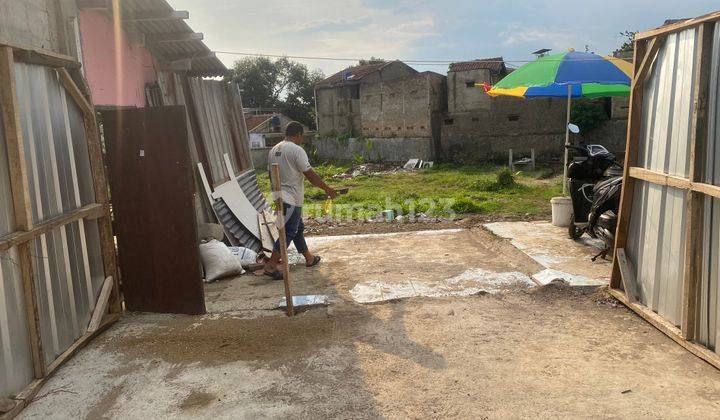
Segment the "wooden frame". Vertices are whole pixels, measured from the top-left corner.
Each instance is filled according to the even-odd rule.
[[[122,310],[117,279],[115,253],[107,186],[101,146],[93,107],[91,102],[75,82],[67,69],[77,69],[80,65],[74,58],[46,50],[0,41],[0,98],[2,104],[5,145],[0,147],[7,147],[15,224],[15,232],[0,238],[0,251],[6,251],[13,247],[17,247],[22,284],[35,380],[16,396],[16,407],[8,413],[3,414],[0,418],[12,418],[31,402],[36,393],[52,374],[77,351],[103,330],[119,319]],[[34,223],[31,205],[29,180],[24,148],[23,132],[14,74],[15,60],[54,68],[67,95],[77,104],[83,115],[88,153],[96,202],[62,214],[38,224]],[[101,322],[95,321],[95,330],[86,333],[48,365],[43,355],[43,344],[40,330],[39,311],[32,262],[30,252],[32,241],[56,229],[63,229],[69,224],[78,222],[81,227],[84,220],[98,220],[101,251],[105,275],[112,283],[110,293],[110,310],[96,317],[103,318]],[[79,196],[73,203],[79,205]]]
[[[706,196],[720,198],[720,187],[702,182],[704,149],[707,142],[707,114],[710,65],[712,45],[713,24],[720,19],[720,11],[694,19],[642,33],[636,36],[634,62],[634,76],[632,84],[624,177],[615,246],[617,251],[614,259],[610,288],[611,293],[624,304],[694,354],[720,369],[720,355],[699,344],[694,343],[697,307],[697,302],[702,275],[702,259],[703,201]],[[631,262],[625,253],[632,214],[633,197],[636,180],[683,190],[686,196],[684,253],[685,263],[682,272],[681,324],[679,329],[643,304],[635,301],[637,283]],[[696,82],[692,94],[692,110],[689,144],[690,164],[687,178],[647,169],[637,166],[638,153],[642,124],[644,83],[659,51],[668,35],[691,28],[697,29],[697,42],[693,77]]]

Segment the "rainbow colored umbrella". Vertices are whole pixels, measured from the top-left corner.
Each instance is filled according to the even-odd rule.
[[[629,97],[632,74],[632,64],[617,58],[602,56],[590,53],[571,50],[564,53],[545,56],[526,64],[515,70],[492,87],[486,85],[482,86],[490,96],[509,96],[523,98],[546,97],[566,97],[568,101],[565,144],[569,144],[569,133],[571,98]],[[566,193],[568,152],[566,147],[564,166],[563,193]]]
[[[491,96],[510,96],[527,98],[538,97],[570,97],[575,98],[584,97],[593,98],[617,96],[624,97],[629,96],[632,71],[632,64],[621,59],[597,55],[592,53],[570,51],[564,53],[546,56],[526,64],[511,73],[486,92]]]

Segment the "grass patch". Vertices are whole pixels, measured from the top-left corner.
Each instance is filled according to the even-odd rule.
[[[332,178],[346,171],[349,166],[337,165],[323,165],[314,168],[329,184],[337,188],[349,188],[348,194],[340,196],[332,202],[331,213],[334,217],[360,219],[371,217],[386,209],[394,209],[397,214],[422,213],[432,217],[449,217],[457,215],[478,213],[503,216],[546,215],[550,212],[549,199],[561,194],[561,178],[556,175],[549,177],[547,168],[530,173],[511,173],[508,168],[489,164],[478,166],[440,164],[429,169],[413,172],[401,172],[385,174],[374,174],[347,179]],[[306,202],[304,206],[304,213],[311,216],[321,216],[326,199],[323,191],[312,186],[306,181]],[[261,189],[267,194],[270,189],[267,171],[258,171],[258,178]]]

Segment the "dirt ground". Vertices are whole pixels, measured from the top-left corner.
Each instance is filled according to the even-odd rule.
[[[302,418],[489,418],[552,417],[715,418],[720,409],[720,372],[692,355],[597,288],[572,288],[556,283],[541,287],[519,284],[491,293],[449,297],[394,299],[378,304],[357,304],[350,293],[359,282],[381,280],[389,284],[411,278],[414,285],[430,284],[480,267],[492,272],[517,272],[529,275],[542,267],[508,243],[482,229],[346,238],[340,248],[336,239],[317,238],[315,244],[327,259],[316,269],[293,267],[296,293],[326,293],[332,298],[330,306],[311,309],[289,319],[276,308],[283,284],[248,275],[207,286],[209,314],[201,317],[131,313],[84,349],[53,377],[19,418],[273,418],[283,416]],[[357,260],[356,255],[375,250],[379,256],[375,261]]]
[[[436,230],[460,228],[470,229],[479,227],[486,223],[510,221],[526,221],[547,220],[543,215],[535,216],[529,215],[525,217],[474,214],[460,217],[455,220],[451,220],[438,218],[430,221],[409,221],[405,220],[400,222],[371,222],[359,220],[343,221],[329,221],[307,218],[305,222],[307,236],[344,235],[403,232],[427,230]]]

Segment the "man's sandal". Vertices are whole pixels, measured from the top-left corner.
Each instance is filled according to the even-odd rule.
[[[321,261],[321,257],[316,255],[314,256],[314,260],[309,264],[306,263],[306,267],[312,267],[316,265]]]
[[[263,274],[270,277],[274,280],[282,280],[283,278],[283,273],[277,270],[270,272],[265,270]]]

